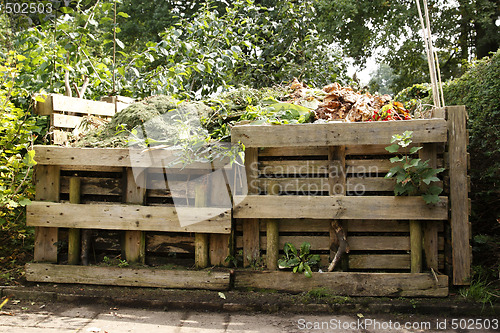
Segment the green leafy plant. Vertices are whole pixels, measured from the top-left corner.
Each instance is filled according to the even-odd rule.
[[[396,178],[396,183],[394,191],[395,195],[417,195],[421,194],[427,204],[436,203],[439,201],[439,195],[443,189],[434,185],[429,185],[433,182],[439,181],[437,174],[445,170],[444,168],[435,169],[428,166],[429,161],[423,161],[419,158],[413,158],[410,156],[418,152],[423,147],[411,147],[408,154],[401,154],[390,159],[391,163],[397,163],[398,165],[390,169],[385,178]],[[389,153],[398,153],[400,148],[407,148],[412,142],[412,131],[405,131],[402,135],[398,134],[392,136],[391,145],[385,148]]]
[[[238,267],[238,264],[243,262],[243,251],[241,248],[236,254],[232,255],[231,254],[229,255],[225,258],[225,262],[227,262],[231,264],[235,267]]]
[[[311,246],[309,242],[303,242],[301,246],[299,252],[296,248],[292,243],[287,242],[284,246],[284,257],[278,260],[278,264],[280,269],[292,269],[294,273],[301,273],[303,272],[305,276],[309,278],[312,277],[312,271],[311,266],[317,265],[320,260],[320,256],[316,254],[310,254],[310,250]]]

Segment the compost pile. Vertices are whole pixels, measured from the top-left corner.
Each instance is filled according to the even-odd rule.
[[[366,93],[362,94],[349,87],[342,87],[339,83],[335,83],[325,86],[321,91],[309,88],[295,79],[291,86],[292,92],[290,102],[296,104],[307,106],[316,106],[314,110],[315,118],[315,122],[328,121],[344,121],[351,122],[389,120],[407,120],[411,119],[409,112],[405,109],[402,103],[397,102],[391,103],[392,98],[388,95],[379,96]]]
[[[133,104],[116,114],[109,122],[85,131],[76,137],[72,145],[82,147],[117,147],[130,146],[131,139],[143,143],[143,146],[162,145],[172,146],[181,143],[187,137],[208,143],[215,141],[230,141],[230,127],[243,124],[266,125],[312,123],[321,123],[334,121],[349,122],[402,120],[412,119],[409,113],[401,103],[392,101],[389,95],[381,96],[358,92],[352,88],[335,83],[328,85],[321,89],[311,88],[295,79],[290,85],[258,89],[243,87],[198,102],[188,101],[181,101],[169,96],[154,96]]]

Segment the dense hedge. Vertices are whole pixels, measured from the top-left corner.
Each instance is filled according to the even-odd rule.
[[[447,105],[466,105],[469,117],[470,142],[469,151],[471,155],[471,168],[470,172],[472,183],[472,213],[471,220],[476,248],[482,246],[484,238],[476,236],[480,234],[492,236],[494,242],[487,242],[495,245],[495,249],[499,244],[500,228],[500,122],[500,50],[489,58],[479,61],[472,66],[469,71],[459,78],[446,83],[444,87],[445,101]],[[494,256],[488,256],[492,260],[500,260]]]

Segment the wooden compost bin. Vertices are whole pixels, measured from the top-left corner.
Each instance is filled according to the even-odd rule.
[[[243,252],[244,266],[252,266],[272,257],[272,263],[278,258],[285,242],[291,242],[298,248],[302,242],[309,242],[313,253],[320,254],[324,268],[335,254],[336,235],[331,224],[333,220],[342,225],[347,234],[350,253],[345,255],[341,267],[344,272],[316,273],[309,279],[302,275],[279,271],[236,271],[235,288],[265,288],[298,292],[320,287],[331,289],[337,294],[365,296],[446,296],[448,292],[448,276],[438,272],[448,272],[454,284],[467,284],[470,276],[470,258],[467,186],[466,115],[464,107],[449,107],[434,111],[434,119],[387,122],[306,124],[278,126],[238,126],[232,129],[232,141],[245,144],[246,166],[249,194],[234,208],[233,215],[236,219],[236,247]],[[421,158],[429,161],[432,167],[446,167],[445,188],[438,204],[426,205],[422,197],[395,197],[393,192],[395,181],[384,177],[391,167],[390,154],[384,148],[389,145],[392,136],[408,130],[413,131],[413,144],[424,146],[419,152]]]
[[[447,296],[449,277],[455,285],[467,284],[470,276],[470,257],[468,212],[466,111],[464,107],[450,107],[434,112],[434,119],[384,122],[307,124],[274,126],[239,125],[232,129],[232,141],[244,143],[248,196],[236,195],[234,208],[216,216],[196,189],[196,184],[180,192],[172,191],[162,168],[152,167],[151,160],[168,161],[172,153],[165,150],[137,151],[126,149],[69,148],[49,146],[36,146],[36,200],[27,209],[27,224],[36,227],[35,262],[26,266],[28,281],[178,288],[230,289],[230,271],[184,270],[129,268],[67,264],[74,255],[78,230],[98,230],[94,240],[95,262],[100,262],[103,254],[118,255],[130,262],[146,263],[153,267],[165,264],[202,268],[208,265],[224,265],[226,257],[242,251],[245,269],[234,269],[233,286],[240,289],[259,288],[299,292],[320,288],[330,289],[338,295],[365,296]],[[384,148],[390,144],[391,136],[413,130],[413,143],[425,147],[418,153],[434,167],[444,166],[446,170],[440,183],[445,188],[437,205],[426,205],[421,197],[394,197],[394,181],[383,177],[391,167],[390,154]],[[310,243],[312,252],[321,255],[323,271],[335,253],[336,238],[331,221],[341,224],[346,232],[350,250],[338,267],[341,271],[326,273],[313,273],[313,277],[276,270],[275,263],[285,242],[291,242],[298,246],[305,241]],[[181,227],[172,200],[184,197],[193,221],[200,221],[200,216],[208,216],[202,222]],[[180,181],[207,173],[206,165],[191,165],[176,171]],[[266,271],[257,271],[247,266],[260,265],[270,258]]]
[[[175,152],[164,150],[153,150],[147,151],[123,149],[73,148],[50,146],[36,146],[36,201],[27,207],[27,224],[35,227],[35,246],[34,263],[27,265],[27,279],[31,281],[66,283],[80,283],[131,286],[147,286],[177,288],[195,288],[221,290],[229,288],[229,273],[201,270],[175,269],[126,268],[78,265],[79,259],[80,231],[92,229],[94,239],[89,256],[93,263],[102,262],[103,253],[109,257],[121,255],[129,263],[147,263],[153,266],[168,265],[203,268],[209,265],[222,265],[229,254],[231,226],[231,209],[222,212],[214,207],[214,202],[209,208],[203,193],[209,185],[204,180],[204,176],[211,172],[204,163],[192,164],[183,168],[168,170],[175,177],[167,179],[163,166],[175,158]],[[183,201],[183,218],[186,226],[180,226],[175,200]],[[177,181],[186,183],[189,178],[196,179],[184,188],[172,190]]]

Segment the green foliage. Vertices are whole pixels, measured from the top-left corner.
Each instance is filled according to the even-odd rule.
[[[278,260],[278,264],[280,269],[289,269],[291,268],[294,273],[304,273],[305,276],[309,278],[312,277],[312,271],[311,266],[317,265],[320,260],[320,256],[316,254],[310,254],[310,249],[311,245],[307,242],[302,243],[298,251],[292,243],[287,242],[284,246],[284,257]]]
[[[31,247],[33,229],[25,227],[24,218],[25,214],[24,207],[29,203],[34,194],[34,189],[31,180],[33,167],[36,163],[34,159],[35,152],[32,148],[36,135],[42,129],[36,126],[36,122],[29,114],[18,107],[10,100],[14,97],[23,96],[23,91],[16,88],[16,81],[26,59],[12,51],[0,57],[0,228],[2,232],[0,238],[0,262],[3,266],[8,267],[7,262],[15,263],[20,252],[26,247]]]
[[[426,185],[422,195],[423,198],[427,204],[435,203],[439,202],[439,195],[443,189],[435,185],[429,186],[432,182],[440,181],[437,174],[445,170],[442,168],[434,169],[428,166],[428,161],[423,161],[419,158],[412,158],[409,156],[418,152],[423,147],[411,147],[408,154],[396,156],[390,159],[391,163],[398,163],[398,165],[390,169],[385,178],[396,178],[396,183],[394,191],[395,195],[416,195],[421,193],[424,184]],[[401,135],[397,134],[392,136],[391,145],[385,148],[389,153],[398,153],[400,148],[407,148],[412,142],[412,131],[406,131]]]
[[[459,78],[448,82],[443,87],[446,105],[465,105],[469,116],[468,125],[470,133],[470,143],[468,150],[471,156],[471,167],[470,172],[472,187],[472,211],[471,220],[473,227],[473,232],[500,235],[500,228],[497,221],[500,216],[500,207],[498,200],[500,193],[500,103],[499,95],[500,87],[500,51],[498,51],[490,58],[479,61],[472,66],[469,71]]]
[[[493,305],[493,303],[498,303],[500,300],[500,290],[499,286],[494,284],[495,280],[498,280],[498,275],[500,271],[500,265],[496,270],[494,270],[480,266],[473,266],[472,269],[473,274],[472,274],[470,286],[459,289],[459,294],[466,299],[481,303],[485,306],[487,304]]]

